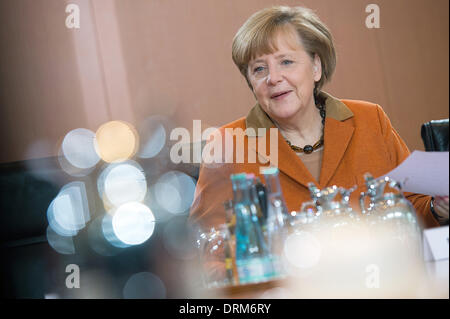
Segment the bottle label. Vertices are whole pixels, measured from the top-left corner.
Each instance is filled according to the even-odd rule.
[[[239,281],[241,284],[250,283],[254,283],[259,282],[266,281],[272,277],[273,272],[272,268],[272,264],[269,258],[253,258],[249,259],[239,260],[236,261],[238,272],[239,277]]]
[[[283,266],[282,261],[280,257],[275,255],[272,255],[271,258],[271,262],[273,267],[273,271],[272,275],[275,277],[282,277],[285,275],[285,271]]]
[[[232,260],[231,258],[227,258],[226,257],[225,262],[226,269],[232,269],[233,265],[232,264]]]

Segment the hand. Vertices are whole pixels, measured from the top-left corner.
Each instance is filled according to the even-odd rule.
[[[434,204],[433,202],[434,209],[436,213],[440,218],[442,222],[448,222],[449,218],[449,197],[447,196],[436,196],[434,199]]]

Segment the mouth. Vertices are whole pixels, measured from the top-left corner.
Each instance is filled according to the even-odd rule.
[[[288,90],[286,91],[282,91],[275,93],[270,96],[271,99],[280,99],[287,95],[291,92],[292,92],[292,90]]]

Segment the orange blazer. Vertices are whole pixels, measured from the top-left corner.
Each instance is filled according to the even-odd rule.
[[[357,186],[350,199],[353,209],[359,211],[359,196],[362,191],[366,191],[363,175],[368,171],[376,178],[388,173],[408,157],[410,153],[405,143],[394,129],[382,108],[378,105],[363,101],[351,100],[340,100],[322,91],[326,106],[326,115],[324,133],[324,147],[320,177],[318,181],[314,179],[299,157],[289,146],[279,132],[277,139],[278,145],[278,167],[280,171],[280,183],[289,211],[299,210],[303,202],[311,200],[310,193],[307,186],[310,181],[321,189],[333,185],[349,188]],[[207,229],[225,222],[225,211],[222,202],[233,198],[230,175],[243,172],[256,174],[264,183],[264,179],[259,170],[270,165],[268,154],[270,149],[270,138],[266,136],[266,150],[255,148],[259,139],[264,138],[264,133],[258,133],[258,128],[275,128],[274,124],[257,103],[251,110],[246,118],[239,119],[220,128],[218,134],[209,141],[221,141],[222,153],[222,161],[213,162],[209,160],[209,164],[202,164],[189,219]],[[431,197],[419,194],[404,193],[414,206],[420,222],[423,228],[439,226],[430,210]],[[237,136],[235,140],[242,138],[244,147],[244,162],[236,163],[238,155],[242,150],[237,149],[236,142],[232,146],[234,163],[224,158],[226,147],[225,139],[227,128],[243,132],[242,136]],[[253,128],[256,134],[244,130],[248,128]],[[257,161],[250,160],[256,156]],[[209,150],[205,145],[204,152]]]

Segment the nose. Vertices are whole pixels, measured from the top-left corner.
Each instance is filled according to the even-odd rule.
[[[274,66],[270,67],[269,68],[269,73],[267,77],[267,84],[270,85],[275,85],[278,83],[282,81],[283,77],[281,72]]]

